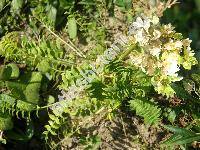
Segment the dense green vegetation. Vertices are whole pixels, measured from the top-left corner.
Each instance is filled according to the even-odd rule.
[[[200,32],[199,28],[200,4],[199,0],[188,0],[178,3],[174,0],[163,1],[157,0],[59,0],[0,0],[0,149],[137,149],[200,149],[200,107],[199,103],[200,87],[199,51],[200,43]]]

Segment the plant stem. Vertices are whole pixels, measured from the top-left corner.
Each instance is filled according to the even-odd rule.
[[[68,39],[68,42],[70,43],[68,43],[55,33],[46,25],[41,21],[40,20],[40,19],[35,16],[32,17],[36,18],[51,34],[52,34],[62,42],[70,48],[81,57],[86,58],[86,56],[74,45],[72,41]]]
[[[125,51],[119,58],[119,60],[122,60],[128,56],[132,51],[132,50],[136,48],[136,45],[132,45],[128,46],[128,47]]]

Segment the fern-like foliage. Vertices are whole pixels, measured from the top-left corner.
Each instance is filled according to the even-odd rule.
[[[0,88],[4,88],[7,89],[7,92],[3,94],[0,94],[0,110],[2,113],[6,113],[8,112],[11,114],[17,114],[20,112],[22,115],[22,117],[29,116],[31,111],[36,109],[36,108],[39,103],[40,98],[40,94],[39,93],[41,88],[41,84],[43,77],[41,73],[39,72],[28,72],[30,73],[25,73],[18,78],[18,79],[13,80],[9,80],[2,82],[4,83],[2,87]],[[25,115],[25,113],[28,113],[28,115]]]
[[[33,72],[25,73],[19,77],[19,73],[16,66],[12,63],[11,68],[15,69],[11,69],[8,78],[5,79],[7,80],[3,80],[0,82],[5,83],[0,87],[5,89],[7,91],[6,92],[2,94],[0,92],[0,130],[8,130],[12,129],[13,125],[12,117],[16,116],[19,117],[26,118],[27,120],[30,119],[30,114],[32,111],[37,109],[37,105],[39,104],[40,96],[39,94],[41,86],[41,82],[43,77],[41,73],[39,72]],[[8,75],[8,71],[3,71],[3,74]],[[16,79],[14,80],[13,81],[11,77],[15,77]],[[10,66],[10,64],[6,65]],[[3,67],[7,69],[9,68]]]
[[[192,143],[194,141],[200,141],[200,137],[199,133],[196,133],[187,129],[176,127],[169,125],[163,127],[170,131],[175,133],[169,138],[162,143],[164,145],[171,146],[178,145],[182,145]]]
[[[0,128],[1,132],[3,130],[9,130],[13,128],[12,116],[10,114],[6,113],[0,113]]]
[[[7,94],[0,94],[0,130],[9,130],[13,128],[13,124],[12,117],[16,115],[19,117],[19,112],[21,115],[21,117],[26,118],[30,118],[30,112],[35,109],[36,109],[36,105],[34,105],[28,102],[20,100],[18,100],[14,98]]]
[[[193,99],[193,97],[189,94],[187,90],[182,87],[184,86],[180,83],[176,83],[172,84],[172,87],[176,93],[176,94],[179,98],[186,99]]]
[[[104,89],[104,94],[106,98],[111,99],[123,101],[125,98],[133,98],[139,96],[145,96],[145,92],[147,93],[151,88],[150,80],[148,78],[144,73],[131,66],[132,67],[126,66],[120,61],[113,61],[106,67],[105,74],[110,74],[108,79],[106,76],[105,76],[103,80],[106,86]]]
[[[132,68],[124,67],[122,62],[113,62],[106,68],[109,69],[104,72],[107,73],[108,73],[108,77],[103,79],[104,80],[104,84],[107,85],[104,89],[104,92],[105,98],[110,99],[122,101],[123,100],[127,97],[131,97],[133,94],[133,84],[131,78],[132,78],[133,70],[131,69]]]
[[[49,118],[48,125],[45,126],[46,130],[43,134],[44,134],[46,140],[48,140],[51,134],[52,135],[57,135],[61,134],[61,136],[63,132],[71,134],[75,131],[74,130],[78,129],[82,122],[84,122],[84,118],[88,116],[91,116],[98,112],[105,104],[106,103],[103,103],[94,98],[85,98],[81,99],[77,99],[74,101],[61,101],[54,104],[51,108],[51,110],[49,114]]]
[[[21,75],[19,79],[14,81],[6,81],[6,87],[11,91],[11,95],[17,99],[27,101],[33,104],[38,104],[39,98],[40,98],[39,93],[41,85],[41,82],[43,77],[41,73],[39,72],[29,72],[22,75]]]
[[[16,100],[12,97],[6,94],[0,94],[0,104],[1,112],[3,113],[8,112],[13,113],[15,106]]]
[[[151,85],[148,77],[141,71],[133,67],[128,67],[124,62],[115,60],[111,62],[106,66],[101,74],[96,75],[95,80],[94,78],[90,84],[89,82],[85,91],[81,92],[79,96],[75,100],[69,101],[67,99],[53,104],[49,113],[49,120],[47,125],[45,126],[46,130],[44,133],[46,140],[49,140],[51,136],[49,135],[57,135],[61,136],[64,128],[69,135],[73,135],[79,128],[83,126],[83,122],[89,117],[94,115],[100,110],[110,110],[107,113],[108,117],[110,112],[113,112],[118,109],[122,105],[125,100],[130,99],[135,99],[135,97],[145,97],[147,93],[151,90]],[[81,66],[82,69],[78,68],[72,68],[71,71],[67,71],[61,75],[63,75],[64,83],[60,88],[66,88],[72,85],[76,82],[77,78],[80,78],[82,75],[81,71],[84,72],[84,68],[88,69],[87,65],[85,66]],[[141,103],[143,104],[138,104],[137,109],[140,107],[149,109],[150,112],[151,108],[153,111],[157,110],[157,113],[150,113],[155,116],[153,116],[146,118],[147,114],[145,117],[145,121],[150,122],[150,124],[159,122],[160,109],[153,105],[147,104]]]
[[[44,37],[40,39],[36,43],[35,39],[32,39],[26,35],[22,32],[10,32],[1,39],[0,44],[0,55],[5,57],[5,59],[9,61],[13,61],[17,63],[21,63],[25,64],[30,68],[35,68],[35,67],[40,71],[44,73],[50,73],[50,75],[55,75],[55,73],[60,72],[62,67],[65,66],[65,67],[69,65],[69,62],[63,60],[64,54],[63,55],[63,50],[60,45],[59,42],[52,42]]]
[[[141,99],[135,99],[130,101],[130,107],[131,109],[136,111],[136,114],[144,118],[145,125],[146,124],[150,124],[148,125],[156,124],[160,121],[161,111],[162,110],[155,105],[156,104],[151,103],[148,101]]]

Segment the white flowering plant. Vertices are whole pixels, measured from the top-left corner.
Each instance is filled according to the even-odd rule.
[[[199,99],[200,83],[197,63],[198,58],[191,46],[191,40],[180,33],[170,24],[164,24],[161,19],[165,10],[178,3],[177,0],[125,0],[110,0],[106,1],[96,0],[65,1],[61,0],[50,1],[44,0],[39,1],[5,0],[0,3],[0,12],[6,12],[5,18],[0,19],[3,23],[12,22],[6,27],[0,26],[2,30],[2,36],[0,40],[0,85],[0,142],[4,144],[13,140],[20,140],[28,143],[33,139],[39,139],[51,149],[99,149],[113,149],[117,147],[107,147],[108,143],[116,140],[105,141],[102,132],[112,129],[111,133],[118,126],[125,136],[127,141],[134,144],[141,144],[139,149],[160,149],[159,142],[163,139],[156,139],[152,145],[152,140],[144,139],[150,137],[151,131],[157,136],[159,132],[164,132],[165,136],[170,136],[164,129],[177,133],[165,143],[175,142],[186,144],[199,139],[199,135],[194,132],[187,131],[197,124],[199,119]],[[134,142],[128,140],[133,132],[128,132],[129,125],[142,142],[138,141]],[[187,127],[187,130],[169,126],[164,126],[168,124]],[[120,149],[129,149],[136,148],[128,143],[126,148],[121,145]],[[113,127],[107,127],[116,123]],[[22,10],[25,5],[27,9]],[[195,130],[200,128],[195,126]]]
[[[182,80],[182,78],[178,73],[181,66],[185,69],[190,70],[193,65],[197,64],[197,60],[194,56],[194,51],[192,51],[190,46],[191,40],[187,39],[183,39],[181,33],[177,33],[174,29],[171,24],[165,25],[161,25],[157,16],[147,17],[142,14],[141,16],[136,18],[136,21],[133,22],[129,28],[129,37],[132,41],[133,44],[138,44],[139,48],[130,53],[130,57],[129,61],[139,68],[149,76],[151,77],[151,82],[157,92],[160,94],[166,95],[167,97],[174,96],[175,91],[171,88],[170,84],[174,82]]]

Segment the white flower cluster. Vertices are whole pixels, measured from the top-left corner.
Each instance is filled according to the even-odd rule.
[[[138,44],[140,48],[140,50],[135,51],[131,53],[130,58],[132,63],[139,68],[148,75],[152,77],[152,83],[157,91],[163,95],[172,96],[174,92],[170,85],[173,82],[181,80],[183,78],[178,76],[178,72],[181,65],[186,69],[191,69],[192,65],[196,64],[196,60],[193,56],[194,54],[190,47],[191,40],[187,39],[182,39],[182,35],[180,33],[176,33],[171,25],[160,25],[158,17],[154,16],[148,17],[141,15],[141,17],[137,17],[135,22],[133,22],[129,29],[129,36],[132,36],[133,43]]]

